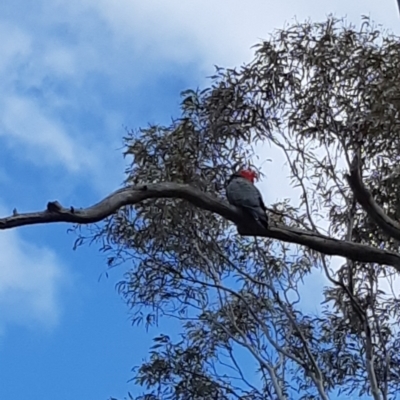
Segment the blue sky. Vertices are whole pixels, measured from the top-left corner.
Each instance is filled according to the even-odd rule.
[[[178,115],[179,91],[206,85],[214,64],[227,67],[238,65],[251,60],[251,46],[293,18],[321,20],[332,11],[357,23],[361,14],[369,14],[374,20],[399,33],[400,21],[395,0],[286,1],[254,0],[129,1],[81,0],[26,1],[0,2],[0,194],[0,216],[9,215],[15,206],[20,212],[44,209],[47,201],[57,199],[64,205],[87,206],[121,185],[125,163],[120,150],[125,127],[136,128],[152,123],[168,123],[171,117]],[[108,279],[101,275],[106,269],[105,261],[95,246],[72,250],[75,235],[67,233],[67,224],[21,228],[0,233],[0,398],[15,400],[28,398],[45,400],[62,399],[106,399],[112,396],[122,398],[134,386],[127,382],[131,377],[130,369],[145,357],[152,337],[159,332],[173,331],[174,327],[165,320],[159,328],[146,333],[142,329],[130,326],[128,310],[113,287],[124,271],[123,267],[113,270]],[[280,155],[268,154],[274,163],[267,166],[275,171],[260,185],[267,202],[294,195],[289,186],[281,185],[285,175]],[[321,284],[316,275],[310,286]]]

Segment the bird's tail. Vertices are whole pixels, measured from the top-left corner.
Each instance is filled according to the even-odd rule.
[[[270,228],[269,227],[269,220],[267,214],[262,210],[259,211],[255,209],[248,209],[248,210],[252,217],[256,220],[266,229]]]

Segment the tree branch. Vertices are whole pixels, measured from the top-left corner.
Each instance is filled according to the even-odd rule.
[[[22,226],[49,223],[62,222],[82,224],[86,224],[98,222],[111,215],[120,208],[126,205],[133,205],[151,198],[176,198],[183,199],[202,209],[219,214],[237,225],[239,234],[246,236],[255,236],[266,237],[306,246],[316,251],[324,254],[341,256],[357,261],[391,265],[400,271],[400,255],[393,252],[383,250],[365,245],[336,239],[309,231],[291,228],[281,225],[271,227],[267,230],[255,222],[249,220],[240,210],[217,198],[188,185],[169,182],[148,184],[120,189],[111,194],[96,204],[84,209],[64,208],[57,201],[48,203],[46,211],[19,214],[15,209],[11,216],[0,219],[0,229],[8,229]]]
[[[372,195],[363,183],[361,176],[359,155],[356,155],[350,167],[350,174],[345,176],[357,200],[373,221],[388,235],[400,241],[400,225],[398,222],[386,215],[382,208],[376,203]]]

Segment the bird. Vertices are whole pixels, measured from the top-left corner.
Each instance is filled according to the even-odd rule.
[[[227,181],[226,188],[226,196],[229,203],[241,209],[246,214],[251,216],[255,220],[261,224],[264,228],[268,229],[269,225],[269,221],[266,208],[260,192],[254,184],[257,174],[253,171],[249,169],[244,169],[232,174]]]

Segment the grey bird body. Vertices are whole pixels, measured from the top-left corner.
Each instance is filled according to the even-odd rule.
[[[268,217],[266,213],[266,209],[261,194],[255,185],[250,181],[238,173],[232,175],[227,182],[226,191],[226,195],[229,202],[231,204],[242,209],[246,213],[250,214],[252,218],[261,223],[264,227],[268,228]]]

